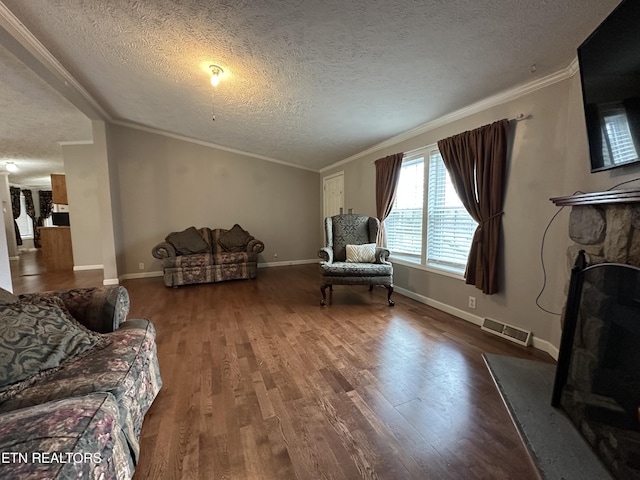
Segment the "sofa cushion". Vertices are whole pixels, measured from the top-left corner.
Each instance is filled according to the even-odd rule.
[[[216,265],[231,264],[253,262],[257,262],[257,254],[244,252],[222,252],[214,255],[214,260]]]
[[[326,263],[321,264],[322,274],[326,276],[367,276],[371,277],[382,276],[389,276],[393,274],[392,264],[388,263],[383,264],[379,263],[359,263],[337,262],[330,263],[332,264]]]
[[[0,462],[0,478],[5,479],[115,479],[132,478],[134,471],[134,466],[125,437],[120,426],[118,405],[113,395],[106,393],[97,393],[50,402],[0,415],[0,452],[10,452],[9,461]]]
[[[128,325],[129,321],[124,322],[121,328],[112,333],[101,335],[108,340],[104,348],[94,349],[88,354],[71,362],[5,401],[0,403],[0,412],[12,411],[59,399],[89,394],[93,392],[110,392],[116,399],[120,413],[119,420],[134,458],[137,462],[139,451],[139,438],[144,416],[162,386],[157,357],[155,341],[155,329],[149,321],[141,319]]]
[[[183,255],[175,257],[169,257],[162,260],[163,268],[199,268],[216,264],[215,263],[215,256],[210,253],[198,253],[200,254]]]
[[[255,238],[236,223],[230,230],[220,236],[218,242],[226,252],[241,252],[246,251],[246,246],[248,242]]]
[[[174,246],[177,255],[187,255],[207,252],[209,249],[209,245],[198,232],[196,228],[192,226],[180,232],[175,232],[168,235],[165,239],[167,242]]]
[[[346,262],[353,263],[370,263],[375,262],[376,244],[374,243],[368,243],[370,244],[356,245],[346,245]]]
[[[73,319],[59,297],[31,295],[17,302],[0,306],[0,401],[14,394],[42,376],[53,373],[56,369],[88,352],[91,348],[104,343],[101,335],[90,331]]]

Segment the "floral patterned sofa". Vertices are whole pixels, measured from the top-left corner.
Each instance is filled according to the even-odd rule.
[[[139,438],[144,417],[162,386],[155,344],[155,329],[147,319],[124,320],[129,310],[129,295],[121,285],[14,296],[0,289],[0,450],[3,456],[0,462],[0,478],[66,479],[70,478],[131,479],[139,454]]]
[[[169,287],[175,287],[188,284],[207,283],[238,279],[254,279],[257,275],[258,254],[264,250],[264,245],[262,241],[256,239],[236,223],[231,229],[212,229],[205,227],[197,229],[192,226],[183,231],[170,233],[163,242],[153,247],[152,255],[162,261],[165,285]]]

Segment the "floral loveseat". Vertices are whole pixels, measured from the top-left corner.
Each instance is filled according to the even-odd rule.
[[[114,286],[14,296],[0,289],[0,453],[0,479],[53,479],[84,478],[108,480],[131,479],[139,454],[139,440],[143,419],[162,385],[156,353],[154,326],[146,319],[125,320],[129,307],[129,295],[123,287]]]
[[[262,241],[256,239],[236,223],[230,230],[191,227],[181,232],[170,233],[163,242],[152,248],[152,255],[162,261],[165,285],[169,287],[175,287],[188,284],[207,283],[238,279],[252,279],[257,277],[257,268],[258,254],[264,250],[264,245]]]

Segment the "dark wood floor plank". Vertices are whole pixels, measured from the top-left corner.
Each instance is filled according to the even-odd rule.
[[[258,479],[311,480],[534,479],[538,478],[481,357],[482,353],[496,353],[551,362],[546,354],[501,340],[458,318],[397,294],[395,308],[388,308],[385,290],[354,286],[333,288],[327,308],[318,307],[320,297],[317,265],[260,269],[258,279],[167,289],[159,277],[123,282],[131,297],[130,318],[151,318],[157,330],[157,346],[164,386],[147,415],[141,435],[141,459],[136,469],[135,480],[175,480],[192,479],[253,480]],[[12,276],[16,293],[101,285],[101,272],[45,272],[36,253],[12,264]]]

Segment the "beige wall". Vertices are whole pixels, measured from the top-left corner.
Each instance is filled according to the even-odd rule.
[[[100,220],[100,210],[98,196],[98,180],[96,171],[94,145],[63,145],[62,149],[64,162],[67,192],[69,206],[74,265],[76,267],[102,266],[102,258]]]
[[[260,255],[259,263],[274,262],[273,254],[278,253],[277,262],[293,262],[314,259],[319,246],[320,224],[316,212],[321,200],[317,187],[318,173],[225,151],[194,143],[121,126],[111,126],[110,157],[117,163],[119,198],[121,209],[122,246],[118,263],[120,275],[141,273],[137,265],[144,262],[146,271],[161,271],[160,262],[151,256],[151,248],[164,239],[169,232],[182,230],[190,226],[218,228],[231,228],[236,222],[265,244],[265,251]]]
[[[338,170],[345,171],[345,206],[357,212],[371,215],[375,214],[374,161],[388,154],[407,151],[432,144],[443,138],[521,113],[531,115],[529,119],[512,123],[512,150],[508,163],[503,224],[503,254],[501,260],[500,293],[489,296],[457,279],[415,268],[395,264],[394,281],[396,286],[479,318],[489,317],[533,331],[540,347],[553,351],[560,343],[560,317],[540,310],[534,303],[544,281],[540,258],[542,234],[557,209],[548,198],[571,194],[577,190],[588,191],[604,190],[620,182],[638,176],[640,168],[632,167],[594,174],[589,173],[588,153],[582,108],[579,75],[568,79],[399,143],[322,172],[320,180]],[[544,249],[544,256],[547,273],[547,286],[541,298],[542,306],[554,312],[560,312],[565,300],[564,290],[568,275],[565,253],[568,243],[568,208],[558,216],[549,230]],[[468,296],[477,297],[477,307],[474,311],[468,308]]]

